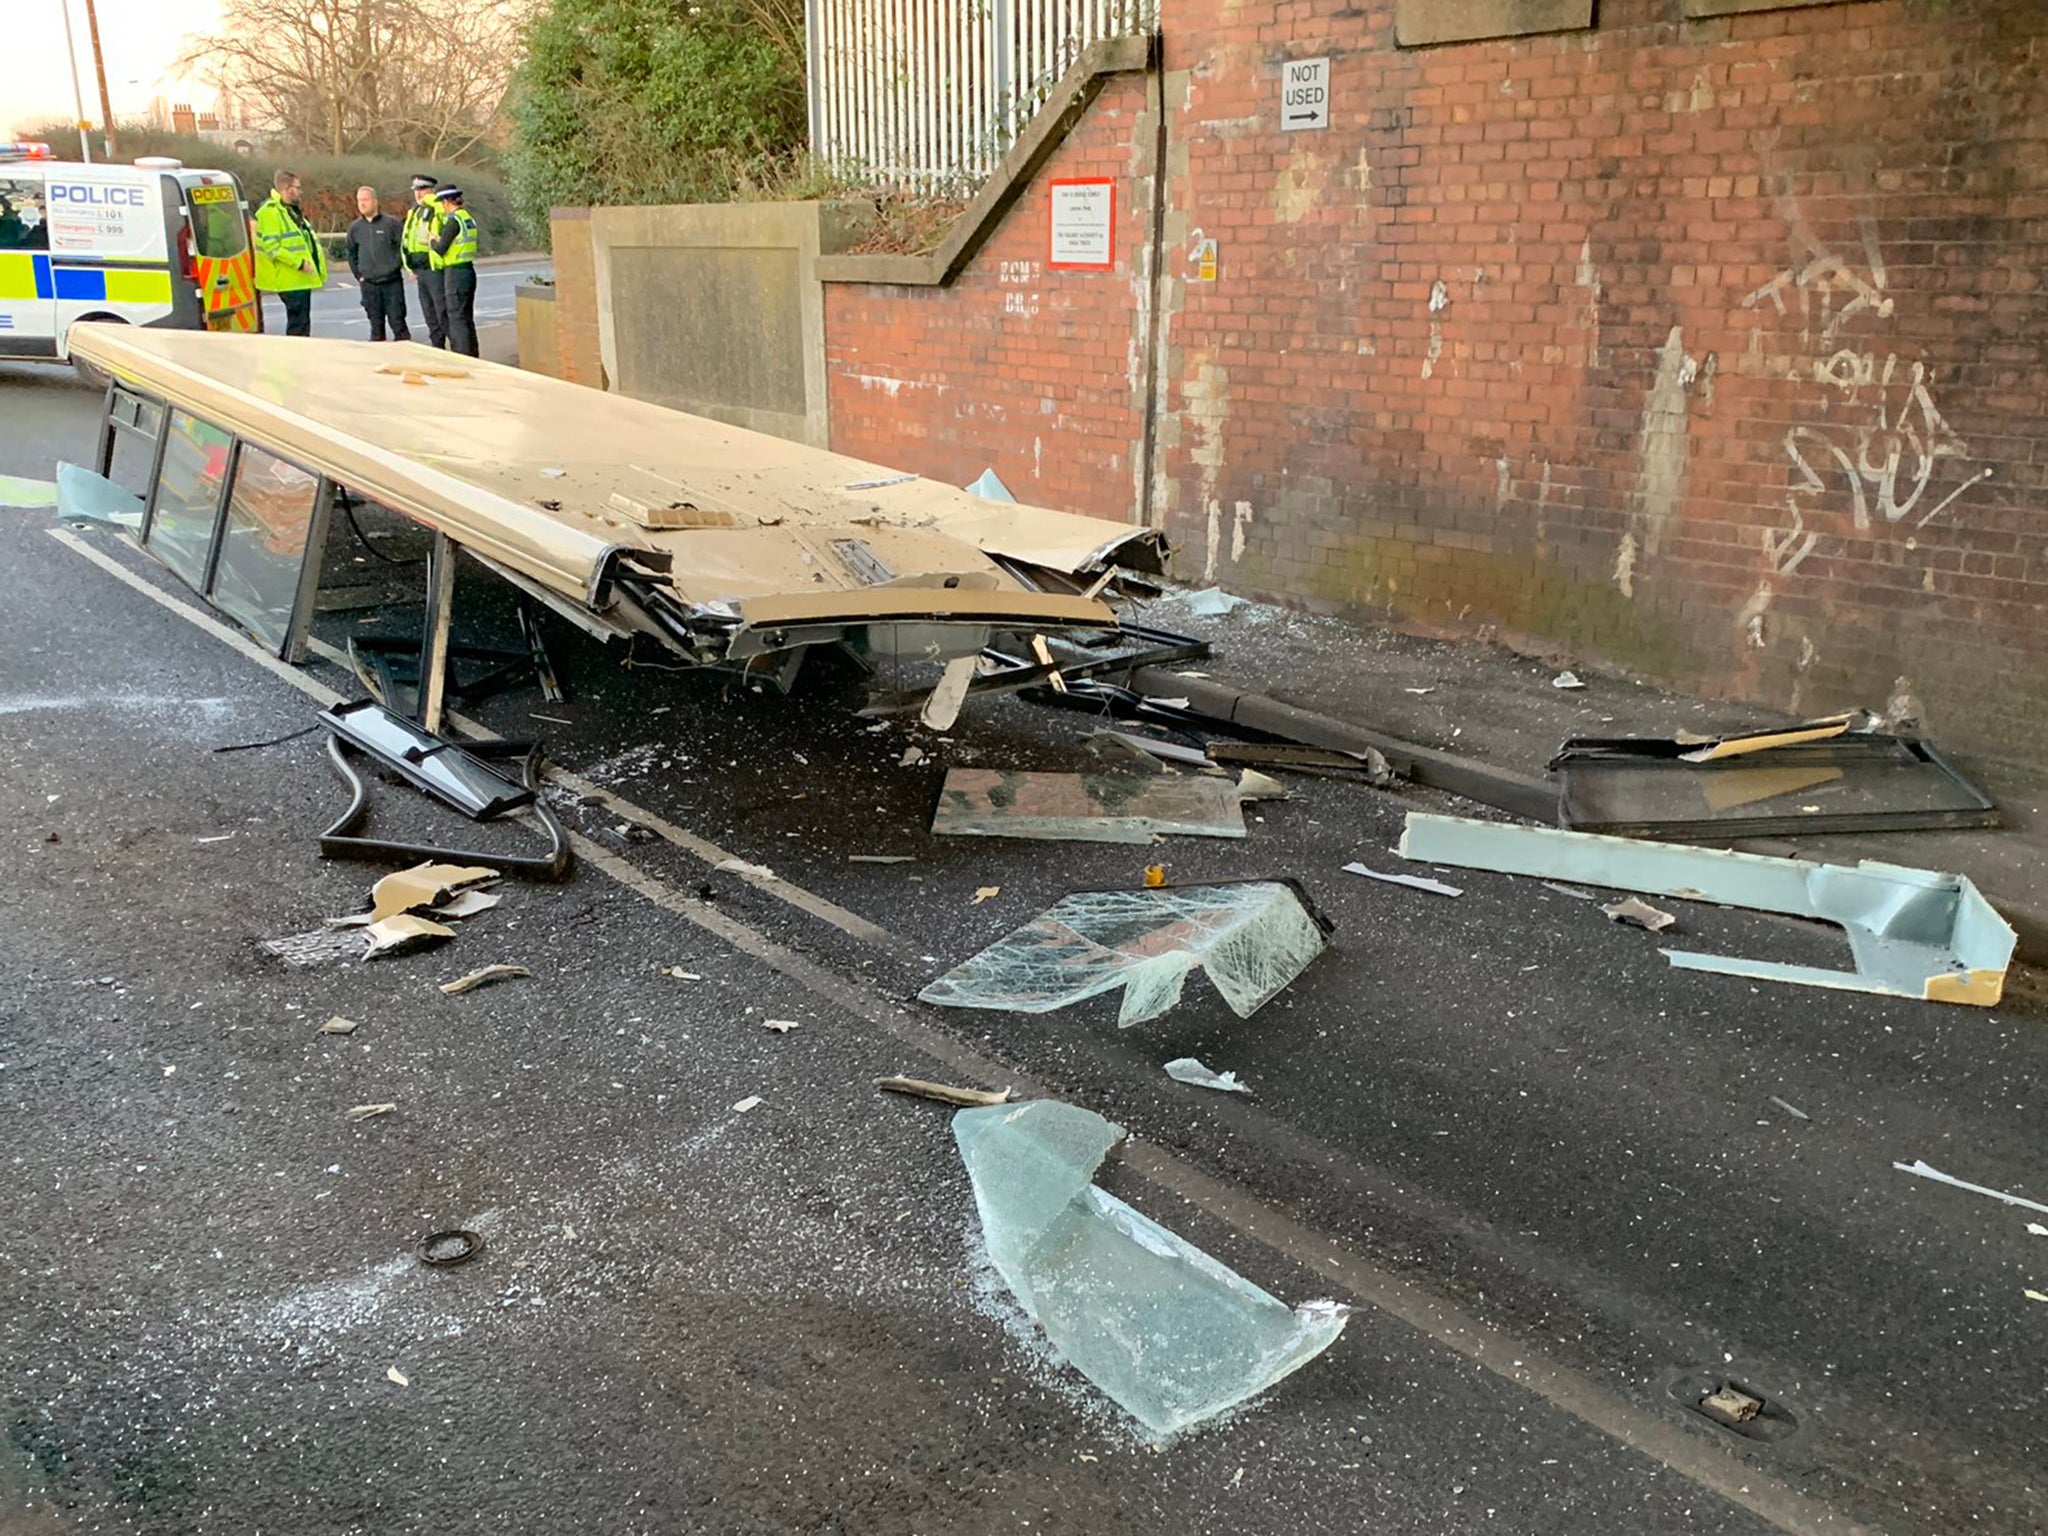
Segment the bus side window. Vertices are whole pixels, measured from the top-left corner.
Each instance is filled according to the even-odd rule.
[[[42,182],[33,180],[0,177],[0,250],[48,249],[48,233],[44,221],[44,196]]]

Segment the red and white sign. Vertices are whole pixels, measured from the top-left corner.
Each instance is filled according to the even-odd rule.
[[[1113,178],[1075,178],[1051,181],[1049,185],[1050,224],[1048,269],[1071,271],[1110,271],[1115,269],[1115,182]]]

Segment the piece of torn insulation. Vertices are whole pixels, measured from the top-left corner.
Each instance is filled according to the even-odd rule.
[[[1155,1435],[1168,1436],[1256,1396],[1320,1354],[1341,1335],[1349,1309],[1326,1301],[1292,1308],[1091,1182],[1106,1153],[1124,1136],[1122,1128],[1087,1110],[1055,1101],[960,1110],[951,1125],[975,1194],[987,1252],[997,1272],[1061,1356]]]
[[[1783,982],[1981,1006],[1997,1005],[2016,942],[2015,932],[1965,877],[1871,861],[1844,866],[1562,830],[1409,813],[1398,852],[1409,859],[1530,876],[1556,877],[1619,889],[1835,922],[1846,931],[1855,965],[1848,971],[1667,949],[1663,953],[1677,967]]]
[[[1128,1027],[1161,1016],[1180,1000],[1188,974],[1200,966],[1239,1017],[1248,1017],[1301,974],[1325,945],[1328,927],[1295,886],[1280,880],[1075,893],[931,983],[918,995],[936,1005],[1044,1014],[1123,987],[1119,1027]]]
[[[1227,779],[1118,772],[1071,774],[956,768],[948,770],[931,827],[935,834],[1145,844],[1160,834],[1242,838],[1246,835],[1238,786]]]

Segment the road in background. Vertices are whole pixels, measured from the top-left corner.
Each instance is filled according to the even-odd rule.
[[[533,276],[551,274],[551,260],[543,253],[527,258],[496,258],[478,265],[478,290],[474,313],[479,330],[488,325],[511,323],[515,318],[515,286]],[[338,272],[331,271],[327,285],[313,296],[313,331],[314,335],[368,340],[368,323],[356,285],[344,267]],[[414,280],[409,275],[405,280],[408,323],[417,341],[426,341],[426,330]],[[281,305],[274,296],[265,296],[265,330],[281,334],[285,324]]]

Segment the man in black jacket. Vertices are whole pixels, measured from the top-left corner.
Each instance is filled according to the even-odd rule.
[[[400,221],[380,209],[376,191],[367,185],[357,189],[358,216],[347,232],[346,258],[357,282],[372,341],[385,341],[388,321],[391,340],[410,341],[402,274],[404,268],[402,244],[403,227]]]

